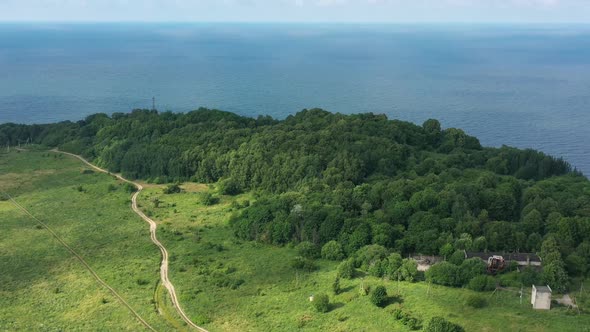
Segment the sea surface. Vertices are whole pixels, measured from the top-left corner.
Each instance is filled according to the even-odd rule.
[[[524,148],[534,148],[565,159],[586,174],[590,174],[590,25],[397,25],[287,24],[13,24],[0,24],[0,122],[39,123],[81,119],[92,113],[127,112],[135,108],[150,108],[155,96],[157,109],[184,112],[201,106],[220,109],[250,116],[268,114],[280,119],[305,108],[319,107],[334,112],[347,113],[370,112],[386,114],[390,117],[420,123],[429,118],[438,118],[445,127],[458,127],[479,138],[484,145],[493,146],[509,145]]]

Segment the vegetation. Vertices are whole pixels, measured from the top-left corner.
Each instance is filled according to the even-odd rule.
[[[433,317],[429,322],[425,330],[427,332],[464,332],[464,329],[460,326],[456,324],[450,322],[441,317]]]
[[[131,211],[126,185],[105,174],[81,171],[82,164],[77,160],[52,153],[38,152],[0,154],[0,191],[9,193],[20,204],[45,223],[79,253],[104,281],[112,287],[155,329],[164,331],[178,328],[181,324],[165,292],[157,291],[162,301],[152,302],[159,278],[159,250],[150,242],[147,224]],[[54,239],[51,234],[8,201],[0,201],[0,208],[0,272],[0,331],[112,330],[142,330],[143,327],[111,293],[99,284],[71,253]],[[156,305],[166,315],[156,313]],[[82,192],[76,189],[83,186]]]
[[[139,198],[142,209],[160,223],[158,234],[171,253],[171,275],[185,309],[196,322],[214,330],[290,330],[300,327],[321,331],[336,325],[342,330],[376,329],[418,329],[423,323],[428,331],[462,330],[454,321],[471,330],[578,330],[589,322],[585,313],[573,320],[558,310],[545,313],[534,312],[506,292],[489,301],[485,315],[468,304],[468,296],[496,288],[496,283],[509,288],[540,281],[563,293],[572,281],[587,276],[590,269],[590,182],[563,161],[532,150],[482,147],[476,139],[455,128],[442,129],[437,120],[429,120],[420,126],[371,114],[349,115],[333,114],[319,110],[306,110],[280,121],[265,116],[253,119],[223,112],[203,109],[185,114],[137,110],[130,114],[94,115],[80,122],[30,126],[9,124],[0,126],[0,138],[10,142],[29,135],[39,144],[81,154],[113,172],[151,182]],[[494,278],[485,275],[485,263],[464,258],[462,251],[537,251],[543,259],[544,271],[509,272]],[[102,195],[121,194],[118,208],[129,212],[128,193],[137,190],[131,185],[114,184],[109,176],[78,171],[75,179],[106,177]],[[380,285],[388,294],[404,294],[403,307],[396,311],[376,309],[370,302]],[[445,256],[446,261],[435,265],[423,275],[429,283],[415,283],[423,277],[413,260],[402,258],[411,253]],[[333,290],[332,309],[319,316],[309,308],[308,294],[320,294]],[[80,181],[69,183],[67,195],[95,198],[95,183]],[[150,277],[132,276],[133,287],[146,287]],[[52,201],[42,207],[59,210],[61,202]],[[46,156],[57,164],[64,158],[50,152]],[[11,186],[7,188],[27,194],[26,187]],[[362,300],[359,289],[372,296]],[[505,317],[501,324],[494,319],[497,315]],[[56,180],[46,180],[49,189]]]
[[[318,312],[323,313],[328,312],[330,308],[329,298],[327,294],[323,293],[314,296],[313,302],[312,302],[314,307]]]
[[[488,305],[487,300],[483,297],[479,295],[474,295],[467,297],[465,304],[472,308],[476,309],[480,309],[485,307]]]
[[[373,304],[379,307],[381,307],[386,303],[387,297],[387,291],[385,287],[380,285],[380,286],[375,287],[371,293],[370,299]]]

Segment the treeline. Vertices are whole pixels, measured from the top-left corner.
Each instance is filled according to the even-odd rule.
[[[215,182],[222,178],[232,178],[244,189],[258,188],[274,192],[282,192],[295,188],[309,180],[322,179],[331,186],[347,181],[357,184],[365,182],[372,177],[393,177],[407,175],[423,175],[449,169],[484,168],[501,175],[512,175],[524,179],[541,179],[570,172],[570,166],[565,162],[532,150],[521,150],[505,147],[498,149],[482,148],[478,140],[455,128],[442,130],[439,121],[427,120],[422,127],[406,122],[388,119],[383,115],[365,114],[349,115],[335,114],[316,109],[302,111],[281,121],[262,116],[255,119],[221,111],[201,109],[187,114],[141,110],[136,110],[128,114],[116,113],[109,117],[105,114],[94,114],[81,121],[42,125],[25,125],[5,124],[0,126],[0,141],[14,145],[30,138],[36,143],[81,154],[114,172],[120,172],[132,178],[158,179],[162,182],[193,180],[203,182]]]
[[[352,115],[334,114],[319,109],[305,110],[282,120],[261,116],[256,119],[214,110],[202,109],[187,114],[138,110],[125,114],[95,114],[82,121],[42,125],[24,125],[6,124],[0,126],[0,141],[14,145],[30,138],[36,143],[83,155],[113,172],[160,183],[180,181],[219,182],[225,195],[254,189],[262,193],[257,201],[232,218],[231,223],[237,237],[279,245],[307,241],[319,247],[334,240],[346,256],[352,257],[359,249],[372,244],[402,253],[440,254],[442,250],[540,251],[543,243],[550,237],[555,239],[563,267],[572,275],[586,275],[590,268],[590,186],[587,179],[571,169],[567,162],[533,150],[521,150],[509,147],[493,148],[482,147],[477,139],[456,128],[443,129],[437,120],[428,120],[421,126],[369,113]]]

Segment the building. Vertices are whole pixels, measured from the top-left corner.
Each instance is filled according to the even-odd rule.
[[[537,286],[533,285],[532,288],[531,304],[532,304],[534,309],[547,310],[551,309],[551,301],[552,291],[549,286]]]
[[[541,260],[539,256],[535,254],[531,253],[508,253],[486,252],[465,252],[465,259],[473,258],[477,258],[481,259],[485,262],[488,262],[489,258],[495,256],[502,256],[506,262],[508,266],[514,261],[519,267],[525,267],[529,266],[534,267],[541,267]]]

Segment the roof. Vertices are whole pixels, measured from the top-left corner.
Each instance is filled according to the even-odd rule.
[[[550,287],[548,286],[537,286],[533,285],[534,288],[536,289],[537,293],[552,293],[552,291]]]
[[[465,252],[465,258],[479,258],[483,260],[487,261],[489,257],[491,257],[495,255],[502,256],[505,260],[510,261],[527,261],[527,259],[533,262],[542,262],[539,256],[533,253],[512,253],[490,252]]]

